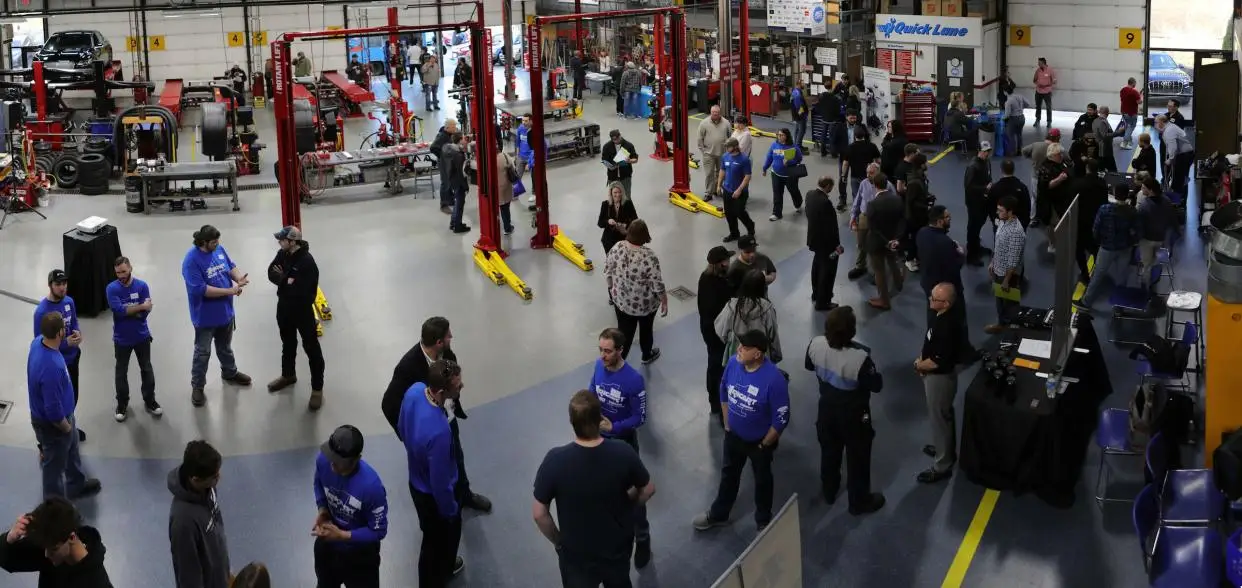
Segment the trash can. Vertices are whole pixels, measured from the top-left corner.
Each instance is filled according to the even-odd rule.
[[[131,175],[125,177],[124,188],[127,212],[132,213],[142,213],[144,210],[144,204],[141,193],[142,185],[141,179],[137,176]]]
[[[996,132],[996,126],[992,121],[988,120],[978,124],[978,137],[979,145],[986,141],[990,144],[993,144],[993,149],[997,149]]]

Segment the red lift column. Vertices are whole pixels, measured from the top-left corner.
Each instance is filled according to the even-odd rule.
[[[739,0],[739,67],[736,76],[739,81],[740,90],[738,100],[740,113],[746,118],[747,124],[751,125],[750,89],[749,32],[749,14],[748,0]]]
[[[688,63],[686,59],[686,26],[684,11],[677,11],[670,14],[669,23],[669,34],[671,38],[671,58],[672,111],[670,115],[674,121],[673,160],[673,183],[669,190],[669,203],[692,213],[705,213],[718,218],[723,218],[724,214],[723,209],[704,200],[692,192],[690,184],[689,159],[688,76]]]
[[[476,165],[478,172],[478,186],[480,238],[475,246],[479,250],[496,253],[503,257],[505,253],[501,247],[501,228],[499,222],[499,196],[497,186],[499,176],[497,168],[497,147],[495,135],[495,119],[492,113],[494,106],[491,70],[488,53],[479,49],[491,46],[491,32],[485,28],[471,29],[471,50],[473,83],[475,90],[471,116],[474,126]]]
[[[390,85],[390,112],[389,123],[400,142],[408,139],[407,128],[407,121],[409,117],[408,110],[402,94],[402,81],[395,76],[389,78]],[[399,35],[396,29],[399,25],[399,8],[394,6],[387,9],[387,24],[394,28],[388,39],[389,45],[399,47]],[[400,61],[400,56],[395,57]]]
[[[277,138],[277,177],[281,198],[282,225],[301,227],[300,216],[300,195],[301,191],[300,172],[301,163],[296,152],[296,137],[293,119],[292,93],[289,84],[291,80],[290,49],[289,41],[279,39],[270,43],[273,57],[273,101]]]
[[[575,38],[577,51],[584,52],[584,40],[583,21],[579,19],[575,21]],[[582,9],[581,0],[574,0],[574,10],[575,14],[582,14]],[[585,60],[585,55],[582,56]]]
[[[541,26],[536,18],[532,24],[528,24],[527,39],[533,39],[537,41],[525,48],[529,59],[528,71],[530,82],[531,113],[533,124],[528,136],[533,152],[534,161],[528,163],[531,173],[531,188],[536,200],[536,233],[531,239],[531,248],[536,249],[551,248],[553,235],[549,217],[546,170],[547,149],[544,140],[544,127],[543,120],[544,110],[542,58],[539,41]]]
[[[663,122],[664,118],[665,96],[666,79],[669,72],[665,61],[666,57],[664,50],[664,14],[655,14],[653,18],[653,42],[654,46],[653,55],[656,72],[653,91],[656,95],[657,110],[653,114],[652,120]],[[651,157],[658,160],[667,161],[669,157],[662,132],[661,125],[654,125],[653,131],[655,135],[654,148]]]

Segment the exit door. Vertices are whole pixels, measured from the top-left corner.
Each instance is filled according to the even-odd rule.
[[[1201,60],[1197,54],[1193,95],[1194,112],[1203,114],[1205,120],[1210,113],[1210,124],[1194,124],[1196,150],[1202,158],[1214,152],[1231,153],[1236,152],[1239,130],[1239,106],[1238,97],[1240,72],[1236,62],[1213,56]]]
[[[946,102],[952,92],[963,92],[965,102],[969,105],[973,105],[974,83],[975,76],[974,69],[974,52],[973,48],[949,47],[936,47],[936,84],[938,101]]]

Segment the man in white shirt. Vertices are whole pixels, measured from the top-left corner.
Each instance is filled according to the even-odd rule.
[[[1194,161],[1194,148],[1190,143],[1185,132],[1179,127],[1169,121],[1167,115],[1162,114],[1156,117],[1155,126],[1159,133],[1165,156],[1164,166],[1165,174],[1171,174],[1170,188],[1185,197],[1189,173]]]
[[[421,45],[417,43],[410,43],[406,50],[407,67],[409,71],[409,78],[414,85],[415,76],[419,76],[419,80],[418,84],[421,85],[421,79],[420,58],[422,51]]]

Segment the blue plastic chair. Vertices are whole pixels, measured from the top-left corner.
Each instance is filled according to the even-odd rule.
[[[1160,520],[1163,526],[1204,526],[1219,520],[1224,514],[1225,498],[1216,486],[1213,472],[1208,469],[1168,469],[1170,451],[1175,450],[1165,442],[1161,433],[1156,433],[1149,442],[1146,452],[1146,467],[1154,486],[1158,489]]]
[[[1096,495],[1097,504],[1102,508],[1105,502],[1130,502],[1129,499],[1109,497],[1107,493],[1112,471],[1111,464],[1107,464],[1107,456],[1127,456],[1136,457],[1143,456],[1142,452],[1131,447],[1129,435],[1129,411],[1124,409],[1110,408],[1101,412],[1096,431],[1096,443],[1101,455],[1097,472]]]
[[[1154,548],[1149,576],[1150,585],[1155,588],[1220,588],[1224,571],[1224,554],[1221,536],[1215,529],[1204,527],[1162,527]]]
[[[1134,500],[1132,511],[1132,520],[1136,535],[1139,541],[1145,571],[1150,571],[1151,555],[1160,530],[1159,521],[1159,510],[1158,499],[1154,487],[1149,484],[1140,491]]]

